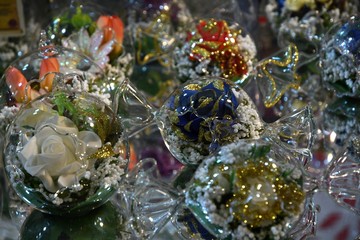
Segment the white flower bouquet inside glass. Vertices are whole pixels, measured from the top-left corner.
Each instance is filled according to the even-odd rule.
[[[12,124],[8,127],[5,142],[4,160],[7,174],[14,189],[23,200],[32,206],[44,212],[60,215],[71,214],[81,214],[101,205],[109,199],[119,185],[127,165],[127,145],[122,126],[118,118],[106,104],[86,93],[59,90],[38,98],[24,105],[20,110]]]

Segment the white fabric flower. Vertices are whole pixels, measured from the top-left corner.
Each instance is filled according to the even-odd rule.
[[[69,119],[65,117],[41,111],[37,111],[37,119],[39,120],[35,126],[35,135],[28,139],[23,139],[26,143],[22,150],[17,154],[26,171],[31,175],[40,178],[45,188],[50,192],[54,192],[63,187],[70,187],[77,183],[80,178],[85,174],[87,161],[87,157],[96,152],[102,145],[101,139],[96,133],[89,131],[79,131],[76,125]],[[34,116],[33,114],[30,123],[31,126],[34,122]],[[29,114],[33,111],[29,109]],[[44,119],[45,116],[50,118]]]
[[[90,36],[88,32],[85,28],[81,28],[79,31],[72,34],[67,38],[62,40],[62,44],[63,46],[83,53],[91,58],[92,58],[103,70],[110,59],[108,55],[109,55],[112,50],[115,43],[114,39],[102,44],[104,37],[104,33],[102,30],[98,29]]]

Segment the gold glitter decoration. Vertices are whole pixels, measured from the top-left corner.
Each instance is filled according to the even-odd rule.
[[[305,195],[301,188],[294,180],[286,179],[282,174],[276,163],[270,161],[265,157],[248,160],[243,162],[236,166],[235,187],[236,191],[231,198],[227,201],[226,206],[233,215],[236,221],[244,223],[251,228],[264,227],[270,226],[281,220],[282,214],[284,211],[289,215],[297,215],[301,211],[300,206],[304,203]]]
[[[201,90],[201,86],[198,84],[188,84],[183,87],[184,90],[197,90],[197,91]]]
[[[267,59],[260,63],[258,67],[261,73],[265,74],[265,80],[269,81],[270,86],[266,91],[264,105],[268,108],[273,107],[280,99],[288,89],[293,88],[298,89],[301,83],[300,75],[297,74],[295,70],[298,63],[299,57],[298,47],[294,44],[290,44],[287,50],[284,55],[283,59],[279,57],[274,57]],[[285,77],[284,73],[289,75]],[[263,77],[262,74],[258,76]]]
[[[99,148],[98,151],[88,157],[90,159],[105,159],[115,155],[115,153],[111,145],[110,144],[106,144]]]
[[[224,82],[222,81],[211,81],[213,82],[208,82],[210,83],[208,84],[213,83],[214,87],[219,90],[222,91],[224,91]]]

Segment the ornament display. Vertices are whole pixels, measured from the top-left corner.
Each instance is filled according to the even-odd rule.
[[[5,70],[0,80],[0,186],[0,230],[0,239],[13,226],[18,239],[98,238],[103,239],[251,239],[256,240],[315,239],[336,231],[323,226],[339,226],[336,214],[345,213],[353,221],[332,237],[346,240],[358,237],[357,222],[360,218],[359,167],[360,142],[359,105],[359,57],[360,37],[359,4],[356,0],[338,1],[314,0],[309,1],[271,0],[266,2],[226,0],[208,3],[177,0],[131,0],[119,2],[103,1],[97,5],[74,0],[71,4],[49,3],[51,10],[40,34],[38,49],[23,55],[13,43],[17,39],[0,40],[0,72]],[[267,19],[272,28],[272,39],[264,32]],[[327,200],[334,202],[330,210]],[[28,41],[28,47],[38,41]],[[8,63],[16,55],[15,61]]]
[[[6,133],[4,156],[4,163],[10,183],[20,198],[40,211],[56,215],[83,214],[105,203],[117,189],[127,166],[127,141],[121,123],[111,109],[104,103],[86,93],[57,90],[52,93],[44,95],[22,106],[13,122],[9,126]]]

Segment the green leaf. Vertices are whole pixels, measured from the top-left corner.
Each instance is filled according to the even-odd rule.
[[[250,151],[251,154],[251,158],[256,159],[261,158],[265,156],[266,156],[267,153],[269,153],[271,148],[270,145],[261,146],[257,146],[255,145]]]
[[[71,18],[71,23],[74,27],[76,30],[80,30],[83,27],[90,27],[93,22],[89,15],[85,13],[82,13],[82,11],[80,7],[79,6],[76,10],[76,14]]]

